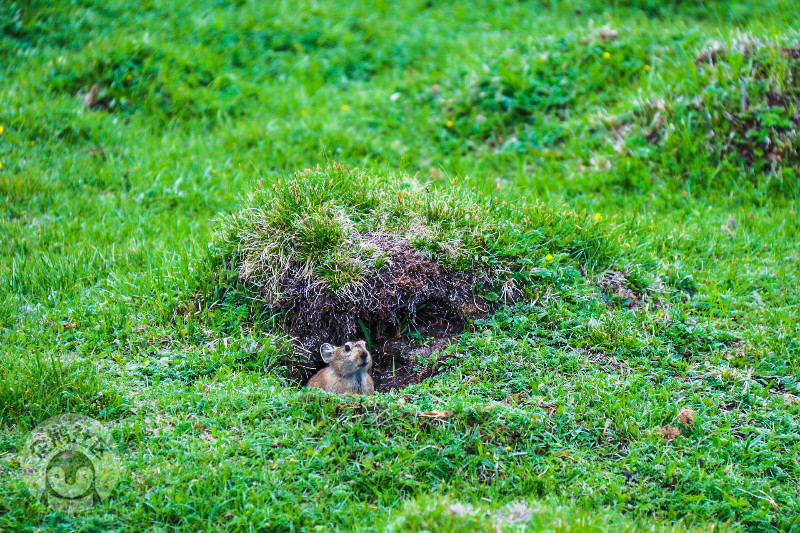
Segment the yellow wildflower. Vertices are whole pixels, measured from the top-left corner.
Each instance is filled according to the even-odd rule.
[[[347,111],[349,110],[349,106],[347,104],[343,104],[341,107],[342,112],[343,111]]]
[[[0,133],[1,135],[4,131],[4,128],[1,124],[0,126]]]
[[[446,126],[449,128],[453,127],[454,124],[452,120],[448,120],[450,121],[447,121]]]
[[[625,243],[625,247],[628,248],[632,247],[631,246],[629,243]]]
[[[506,451],[511,451],[511,447],[509,446],[507,446],[506,449]]]
[[[0,168],[1,170],[3,165],[1,161],[0,160]]]
[[[609,59],[611,57],[610,53],[606,51],[606,52],[603,53],[603,58],[605,59]]]
[[[553,258],[554,257],[550,254],[547,254],[545,258],[547,261],[551,261]]]
[[[644,66],[644,70],[646,71],[650,71],[651,70],[651,66],[649,64],[645,64]]]
[[[596,213],[593,218],[594,218],[595,221],[598,221],[602,219],[602,215],[598,213]]]

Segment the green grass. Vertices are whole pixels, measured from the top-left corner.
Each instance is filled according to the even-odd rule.
[[[660,529],[799,530],[800,336],[797,104],[800,60],[785,51],[799,48],[796,2],[543,2],[255,3],[149,2],[134,10],[122,1],[22,2],[0,6],[0,467],[0,529],[7,530],[479,530],[584,531]],[[263,282],[278,256],[309,264],[311,277],[343,291],[382,260],[347,245],[358,232],[379,229],[412,235],[414,245],[458,269],[490,266],[521,282],[526,291],[516,304],[469,325],[450,351],[438,375],[408,389],[366,398],[337,397],[298,388],[285,369],[291,350],[281,322],[250,290],[237,290],[243,263]],[[55,513],[29,496],[20,475],[20,453],[31,428],[50,416],[67,411],[85,413],[114,428],[125,473],[111,498],[82,515]],[[627,297],[597,287],[609,269],[650,298],[642,310],[629,309]],[[500,522],[514,502],[535,511],[519,523]],[[96,83],[100,88],[96,109],[82,107],[83,95]],[[433,409],[451,411],[441,420],[418,416]],[[694,425],[677,421],[683,408],[694,411]],[[671,424],[680,434],[668,441],[661,434]]]

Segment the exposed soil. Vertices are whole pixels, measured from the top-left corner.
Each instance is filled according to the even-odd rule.
[[[597,284],[606,298],[608,304],[612,306],[621,305],[631,309],[641,309],[643,304],[647,299],[647,295],[640,291],[634,289],[629,286],[627,278],[624,272],[610,271],[606,271]]]
[[[326,286],[312,283],[299,266],[290,270],[284,281],[282,291],[284,296],[274,309],[285,314],[289,332],[296,340],[296,357],[290,367],[290,376],[303,384],[318,370],[325,366],[319,354],[319,346],[324,342],[340,345],[349,340],[357,340],[369,337],[374,364],[373,377],[377,391],[385,392],[418,383],[436,373],[438,365],[418,366],[419,357],[428,358],[441,351],[464,330],[465,325],[470,319],[482,317],[491,310],[491,306],[481,295],[488,283],[488,275],[484,273],[457,271],[431,260],[427,254],[414,248],[406,237],[377,233],[359,234],[357,245],[370,248],[386,257],[386,263],[377,273],[365,275],[353,298],[335,292]]]
[[[794,127],[786,128],[765,125],[757,114],[749,112],[743,113],[738,116],[729,116],[729,120],[737,134],[731,147],[751,165],[759,158],[774,163],[788,162],[797,158],[797,129],[800,125],[800,98],[793,94],[781,94],[773,91],[766,94],[766,103],[771,108],[780,108],[792,113],[789,118]],[[757,134],[765,130],[770,132],[770,136],[763,142],[756,142]]]
[[[783,95],[776,92],[770,92],[766,94],[767,104],[770,108],[792,109],[794,107],[799,109],[790,117],[792,121],[796,126],[800,126],[800,97],[791,95]]]
[[[701,51],[695,59],[695,64],[699,66],[705,64],[714,64],[722,60],[726,59],[732,49],[742,54],[746,60],[748,59],[761,49],[765,47],[765,44],[757,39],[745,39],[735,41],[731,47],[720,43],[713,44]],[[783,47],[779,51],[787,57],[793,59],[800,59],[800,49],[787,47]]]
[[[724,59],[729,55],[732,49],[742,54],[746,60],[765,45],[761,41],[757,40],[742,39],[734,42],[731,47],[721,43],[715,43],[702,50],[695,59],[695,65],[710,64],[715,64]]]
[[[780,108],[786,111],[792,127],[782,127],[765,124],[758,112],[754,112],[747,93],[742,93],[741,111],[737,110],[723,111],[725,120],[731,129],[731,134],[722,147],[725,152],[735,151],[752,167],[759,159],[774,163],[789,163],[798,159],[797,143],[798,129],[800,129],[800,97],[797,93],[785,94],[772,91],[766,94],[765,103],[770,108]],[[665,127],[660,112],[656,112],[650,126],[644,130],[644,135],[648,143],[658,145],[664,137]],[[706,114],[714,112],[698,103],[696,109]],[[768,137],[764,140],[759,140],[762,132],[768,132]]]
[[[440,319],[428,324],[420,324],[417,329],[421,338],[428,341],[421,341],[417,338],[403,336],[391,338],[379,339],[373,345],[373,355],[375,359],[373,374],[376,390],[384,392],[394,389],[401,389],[420,382],[436,374],[438,365],[434,363],[423,367],[415,367],[420,357],[430,358],[434,354],[443,350],[463,331],[464,325],[462,321],[458,319],[450,320]],[[437,363],[448,357],[441,355],[435,358]]]
[[[786,56],[791,58],[794,59],[800,59],[800,49],[794,48],[783,48],[782,51]]]

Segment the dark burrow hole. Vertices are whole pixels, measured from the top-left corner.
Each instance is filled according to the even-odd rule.
[[[462,317],[448,309],[446,304],[439,302],[428,302],[418,310],[415,317],[408,316],[397,326],[391,324],[387,326],[375,322],[363,324],[369,333],[374,367],[373,376],[376,391],[387,392],[417,384],[438,373],[439,363],[451,357],[445,350],[464,330],[465,323]],[[303,385],[318,371],[326,366],[319,353],[319,345],[306,347],[310,352],[304,360],[294,362],[290,369],[291,377]],[[332,344],[341,345],[350,340],[366,340],[362,328],[360,333],[350,338],[335,339]],[[421,363],[420,359],[426,360],[427,364]]]

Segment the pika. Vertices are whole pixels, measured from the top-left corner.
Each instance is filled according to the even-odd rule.
[[[374,391],[374,385],[372,377],[373,361],[364,341],[348,342],[342,346],[334,347],[326,343],[319,348],[323,361],[330,365],[314,374],[305,387],[314,388],[319,388],[327,392],[341,394],[347,393],[372,395]]]

